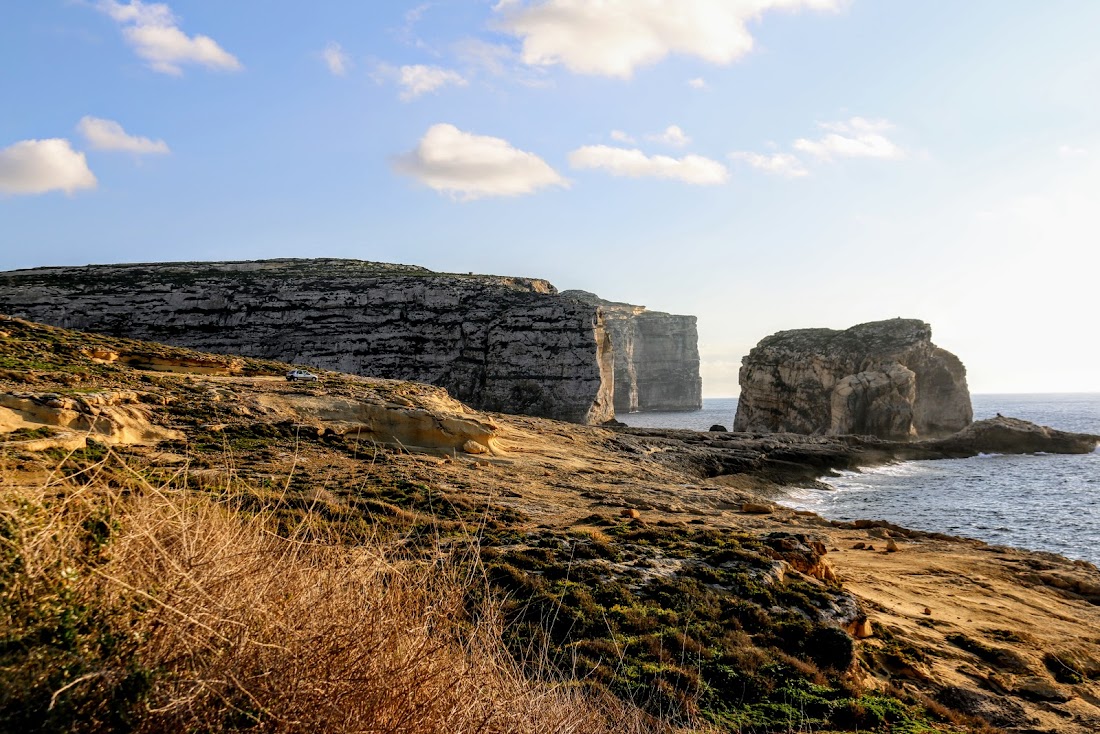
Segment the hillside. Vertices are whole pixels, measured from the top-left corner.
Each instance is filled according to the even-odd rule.
[[[1010,731],[1089,732],[1100,729],[1100,571],[1085,563],[872,523],[836,523],[771,505],[776,481],[801,480],[850,458],[839,440],[616,430],[470,410],[437,387],[328,372],[317,385],[286,382],[288,365],[74,332],[13,319],[0,322],[0,468],[3,478],[0,586],[0,729],[360,731],[385,719],[380,731],[642,731],[680,727],[701,731]],[[388,617],[369,613],[395,590],[405,590]],[[392,701],[394,686],[410,692]]]

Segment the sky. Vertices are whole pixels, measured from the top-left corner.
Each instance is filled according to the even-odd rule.
[[[0,270],[66,264],[336,256],[420,265],[440,271],[532,276],[657,310],[697,315],[705,396],[735,396],[740,359],[761,338],[782,329],[845,326],[899,316],[930,322],[936,343],[961,357],[973,392],[1100,392],[1100,339],[1096,328],[1100,270],[1100,3],[1077,0],[648,0],[204,1],[38,0],[3,3],[0,14]]]

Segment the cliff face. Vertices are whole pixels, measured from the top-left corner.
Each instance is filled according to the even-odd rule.
[[[823,435],[864,434],[893,439],[909,439],[943,436],[961,430],[973,420],[964,367],[957,357],[931,343],[931,326],[918,320],[896,319],[858,325],[846,330],[809,329],[780,332],[764,339],[743,360],[739,378],[741,391],[734,427],[735,431],[786,432]]]
[[[611,342],[598,307],[561,297],[549,282],[534,279],[440,274],[418,267],[347,260],[272,260],[255,262],[151,264],[48,268],[0,273],[0,312],[59,326],[219,352],[278,360],[370,376],[425,382],[447,388],[456,398],[482,409],[542,416],[583,423],[601,423],[614,417]]]
[[[615,373],[614,407],[617,412],[696,410],[702,408],[700,365],[696,317],[648,311],[645,307],[608,301],[586,291],[570,290],[561,294],[600,307],[614,347]]]

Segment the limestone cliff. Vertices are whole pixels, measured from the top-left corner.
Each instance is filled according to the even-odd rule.
[[[560,296],[550,283],[536,279],[435,273],[420,267],[347,260],[318,259],[207,263],[176,263],[43,268],[0,273],[0,312],[50,324],[218,352],[290,362],[370,376],[418,381],[445,387],[458,399],[482,409],[535,415],[585,423],[600,423],[612,418],[613,364],[611,345],[599,307]]]
[[[696,410],[702,408],[700,365],[696,317],[649,311],[643,306],[607,301],[587,291],[572,290],[562,292],[563,296],[600,306],[614,347],[615,369],[614,407],[617,412]]]
[[[961,430],[973,420],[964,367],[957,357],[931,343],[931,326],[919,320],[898,319],[858,325],[846,330],[808,329],[779,332],[764,339],[743,359],[739,377],[741,392],[734,427],[738,431],[783,432],[823,435],[862,434],[894,439],[909,439],[942,436]]]

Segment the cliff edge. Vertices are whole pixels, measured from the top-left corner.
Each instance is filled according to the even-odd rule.
[[[899,319],[860,324],[846,330],[806,329],[779,332],[762,340],[743,360],[739,376],[741,391],[734,427],[736,431],[783,432],[816,435],[862,434],[897,440],[932,438],[953,434],[970,424],[973,416],[964,366],[956,356],[931,343],[931,326],[919,320]]]
[[[417,381],[445,387],[454,397],[480,409],[540,416],[582,423],[602,423],[614,417],[612,346],[599,307],[560,296],[551,284],[539,279],[437,273],[420,267],[334,259],[283,259],[249,262],[173,263],[53,267],[0,273],[0,312],[58,326],[223,353],[302,364],[367,376]]]
[[[696,316],[650,311],[643,306],[605,300],[590,292],[578,290],[567,290],[560,295],[600,307],[613,344],[615,367],[614,407],[617,413],[648,411],[687,411],[702,409],[702,388]]]

